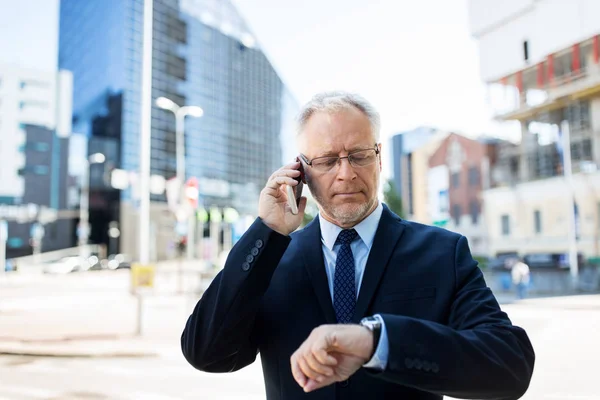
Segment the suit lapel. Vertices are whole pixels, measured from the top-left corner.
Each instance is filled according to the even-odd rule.
[[[387,206],[383,205],[383,212],[374,239],[369,255],[362,281],[354,315],[352,322],[357,323],[364,317],[367,309],[376,291],[380,280],[399,239],[404,229],[404,226],[399,218],[388,209]]]
[[[304,263],[313,286],[317,298],[326,319],[326,323],[335,324],[337,321],[333,307],[324,263],[321,239],[320,225],[317,217],[300,233],[303,237],[302,245],[300,250],[304,259]]]

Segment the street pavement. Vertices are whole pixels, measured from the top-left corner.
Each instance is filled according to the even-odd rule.
[[[184,359],[179,349],[179,336],[187,318],[198,299],[198,294],[173,295],[177,287],[177,278],[174,270],[157,276],[157,291],[147,294],[143,303],[143,336],[136,337],[137,299],[129,294],[128,271],[110,271],[8,280],[0,278],[0,354],[0,387],[0,399],[23,400],[101,400],[105,399],[128,400],[221,399],[264,399],[264,385],[259,361],[241,371],[231,374],[209,374],[194,370]],[[514,323],[526,328],[537,354],[536,367],[530,389],[523,399],[600,400],[598,361],[600,357],[600,295],[575,296],[533,299],[516,302],[511,294],[500,294],[499,298]],[[190,273],[185,287],[188,292],[209,283]]]

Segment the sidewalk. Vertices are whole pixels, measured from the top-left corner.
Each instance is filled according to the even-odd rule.
[[[39,309],[28,309],[0,311],[0,355],[12,355],[46,357],[155,357],[180,351],[179,339],[188,316],[197,300],[196,296],[156,296],[146,298],[142,304],[142,335],[136,335],[138,303],[134,297],[126,295],[116,296],[111,299],[105,297],[77,295],[73,297],[64,296],[62,301],[65,306],[60,306],[56,300],[46,308],[42,303]],[[80,302],[78,307],[68,306]],[[96,300],[96,307],[89,306]]]
[[[159,355],[152,341],[144,338],[128,337],[115,337],[102,339],[84,338],[66,338],[61,340],[51,341],[0,341],[0,355],[10,355],[44,357],[84,357],[88,358],[99,357],[113,358],[120,357],[155,357]]]
[[[177,284],[176,274],[162,276],[160,284],[162,290],[154,292],[143,298],[142,309],[142,323],[143,333],[140,337],[135,334],[138,320],[138,300],[129,293],[128,271],[114,271],[106,274],[85,274],[42,278],[34,284],[19,283],[0,287],[0,355],[23,355],[53,357],[155,357],[166,355],[180,354],[180,336],[188,317],[199,299],[199,294],[174,295]],[[530,298],[517,301],[512,293],[498,293],[497,298],[504,308],[513,312],[520,310],[527,313],[542,311],[549,312],[556,310],[600,310],[600,295],[583,295]],[[184,288],[190,292],[198,285],[198,281],[189,279]]]

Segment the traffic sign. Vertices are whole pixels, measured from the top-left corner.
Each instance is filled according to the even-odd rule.
[[[197,209],[198,205],[199,193],[199,183],[197,178],[191,176],[186,183],[185,188],[185,195],[187,202],[191,205],[193,210]]]
[[[136,293],[140,288],[144,288],[148,289],[154,287],[155,271],[155,267],[152,265],[144,265],[135,263],[131,267],[130,275],[131,279],[131,289],[132,293]]]

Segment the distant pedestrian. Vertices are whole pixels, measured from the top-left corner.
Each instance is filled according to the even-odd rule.
[[[515,285],[519,299],[524,299],[527,294],[527,290],[530,280],[530,270],[528,265],[520,259],[516,259],[512,266],[511,272],[513,284]]]

